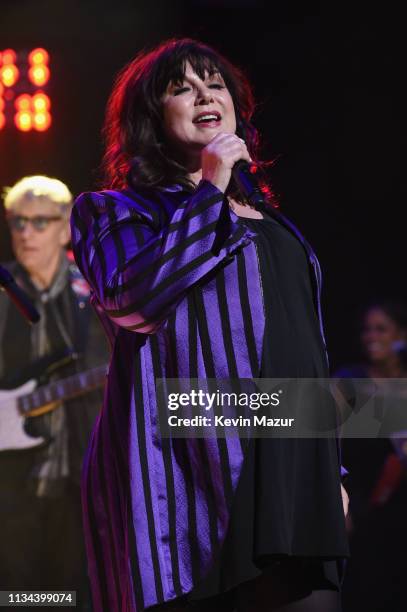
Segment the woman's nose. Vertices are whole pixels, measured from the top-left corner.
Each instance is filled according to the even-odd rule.
[[[211,102],[213,102],[213,94],[211,90],[206,88],[199,91],[197,97],[197,103],[200,104],[207,104]]]

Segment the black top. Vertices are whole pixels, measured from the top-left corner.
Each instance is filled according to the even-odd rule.
[[[340,489],[340,469],[335,438],[263,438],[250,440],[233,504],[229,528],[220,558],[204,581],[193,591],[192,598],[206,597],[225,591],[242,582],[258,576],[262,568],[288,556],[311,558],[319,563],[318,574],[338,587],[342,578],[343,560],[349,553]],[[238,219],[259,234],[255,239],[258,251],[266,316],[261,372],[261,378],[300,378],[329,377],[329,372],[313,296],[309,264],[304,247],[295,236],[271,216],[263,219]]]

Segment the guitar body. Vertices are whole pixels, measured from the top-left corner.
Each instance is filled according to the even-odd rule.
[[[36,380],[30,380],[19,387],[12,390],[0,390],[0,451],[13,450],[18,450],[36,447],[43,443],[44,439],[40,437],[35,438],[26,434],[24,430],[24,418],[20,413],[18,407],[18,398],[33,392],[37,385]]]
[[[17,450],[36,447],[40,445],[45,441],[43,437],[34,437],[27,434],[24,429],[24,418],[38,416],[55,409],[63,402],[85,394],[104,385],[107,369],[107,364],[83,372],[77,373],[67,378],[55,380],[46,384],[41,384],[45,377],[31,378],[23,384],[10,390],[0,390],[0,451]],[[58,364],[48,367],[47,376],[56,370]],[[67,360],[63,360],[58,363],[65,365]]]

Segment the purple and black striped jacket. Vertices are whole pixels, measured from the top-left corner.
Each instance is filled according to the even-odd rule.
[[[83,498],[86,542],[95,611],[135,612],[188,593],[211,566],[225,538],[230,509],[244,459],[240,438],[212,439],[161,439],[157,425],[156,378],[255,378],[259,376],[265,319],[261,281],[254,232],[240,224],[222,192],[203,179],[192,194],[177,186],[148,193],[129,190],[84,193],[76,200],[71,219],[73,249],[77,264],[93,290],[95,304],[114,344],[103,407],[93,432],[84,467]],[[305,247],[312,267],[322,338],[323,334],[320,305],[321,273],[315,253],[296,228],[281,213],[274,213]],[[338,440],[338,470],[340,465],[340,448]]]

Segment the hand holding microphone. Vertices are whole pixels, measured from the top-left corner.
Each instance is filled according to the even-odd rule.
[[[248,165],[252,160],[250,156],[245,142],[235,134],[224,133],[220,132],[213,139],[202,151],[202,178],[207,180],[217,187],[220,191],[225,192],[229,184],[235,164],[241,160]]]
[[[214,138],[203,150],[202,155],[202,178],[208,180],[222,191],[225,192],[229,184],[232,174],[241,193],[250,203],[256,209],[262,211],[266,210],[264,195],[261,190],[256,176],[253,173],[250,165],[252,161],[245,142],[240,138],[234,134],[219,133]]]

